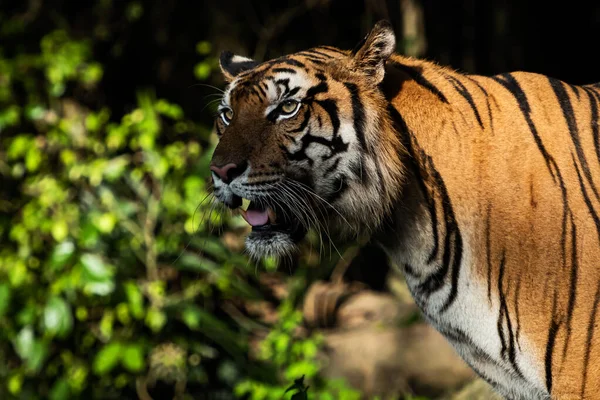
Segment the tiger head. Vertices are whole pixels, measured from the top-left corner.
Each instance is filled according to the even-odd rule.
[[[403,176],[400,160],[401,143],[392,128],[387,108],[388,102],[380,89],[385,73],[385,64],[395,50],[395,36],[388,22],[379,22],[353,51],[343,51],[326,45],[261,63],[227,52],[221,53],[220,66],[228,85],[219,106],[215,124],[219,142],[214,152],[210,167],[215,197],[231,209],[240,208],[243,198],[250,201],[248,209],[240,212],[253,229],[246,240],[246,249],[253,257],[282,256],[290,253],[311,227],[328,233],[364,233],[374,230],[389,211],[397,195]]]

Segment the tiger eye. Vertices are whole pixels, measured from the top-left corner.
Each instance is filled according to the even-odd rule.
[[[288,101],[283,102],[281,106],[281,109],[283,113],[290,114],[292,113],[296,110],[299,105],[299,103],[295,101],[291,100],[286,100]]]
[[[233,111],[230,109],[228,109],[224,111],[224,115],[226,120],[230,121],[233,117]]]

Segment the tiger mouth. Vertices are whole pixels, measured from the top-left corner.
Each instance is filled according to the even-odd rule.
[[[244,211],[241,197],[235,202],[239,204],[238,210],[243,219],[252,227],[252,233],[261,236],[267,236],[279,233],[288,234],[290,238],[296,242],[300,240],[306,235],[307,231],[303,224],[297,219],[293,217],[294,213],[288,208],[279,204],[269,204],[265,202],[260,202],[245,200],[249,203]]]

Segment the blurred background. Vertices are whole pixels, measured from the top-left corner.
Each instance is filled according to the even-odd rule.
[[[575,84],[600,81],[593,41],[600,37],[600,2],[573,2],[554,7],[521,0],[455,1],[399,0],[202,1],[152,0],[1,0],[0,5],[0,399],[375,399],[493,399],[490,390],[460,361],[442,337],[422,321],[400,277],[391,272],[383,256],[373,248],[357,256],[357,246],[308,238],[299,256],[280,265],[272,259],[256,264],[242,252],[246,223],[220,208],[209,195],[207,167],[215,142],[211,120],[224,83],[218,69],[218,54],[225,49],[262,60],[322,44],[352,49],[378,19],[390,19],[398,36],[398,53],[423,57],[468,73],[494,74],[512,70],[537,71]]]

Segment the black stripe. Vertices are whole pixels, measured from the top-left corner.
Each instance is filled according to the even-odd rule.
[[[389,62],[393,67],[401,70],[410,76],[415,82],[429,91],[433,94],[437,96],[442,102],[447,103],[449,102],[442,92],[427,79],[416,69],[400,63],[393,61]]]
[[[573,91],[575,94],[578,100],[580,100],[579,88],[577,86],[573,85],[568,85]]]
[[[519,342],[520,334],[520,324],[519,301],[519,297],[522,279],[522,275],[520,273],[517,280],[517,282],[514,297],[514,304],[516,319],[516,323],[515,342],[516,342],[519,349],[520,350],[521,350],[520,341]]]
[[[436,260],[438,256],[439,248],[439,239],[438,226],[437,211],[434,199],[430,196],[427,190],[423,181],[419,179],[422,190],[426,199],[427,205],[430,215],[432,228],[433,238],[433,242],[434,244],[427,259],[427,263],[430,264]]]
[[[302,51],[301,53],[304,54],[308,53],[314,57],[319,57],[325,60],[331,58],[331,55],[321,52],[313,48],[314,49],[310,49]]]
[[[545,368],[546,382],[546,386],[548,393],[552,394],[552,383],[553,379],[552,374],[552,363],[554,347],[555,340],[557,335],[560,324],[553,316],[549,330],[547,343],[545,355]]]
[[[337,102],[331,99],[324,100],[316,100],[315,102],[325,110],[329,115],[333,130],[333,135],[336,136],[339,130],[340,124],[340,119],[339,121]]]
[[[278,86],[283,86],[284,88],[284,90],[282,94],[283,96],[290,91],[289,84],[290,80],[289,78],[286,78],[282,79],[274,80],[274,83]]]
[[[362,151],[366,151],[367,153],[371,153],[371,149],[367,148],[364,129],[365,129],[365,115],[364,108],[360,99],[359,91],[358,86],[354,84],[349,82],[343,83],[350,93],[352,105],[353,113],[353,120],[355,133],[357,137]]]
[[[417,273],[415,269],[410,265],[405,263],[403,266],[404,267],[403,269],[406,274],[412,276],[412,277],[417,279],[421,277],[421,275]]]
[[[474,100],[467,88],[460,81],[454,77],[446,74],[446,77],[457,91],[468,103],[472,109],[481,128],[483,128],[483,124],[478,110],[475,105]]]
[[[428,263],[432,262],[438,257],[439,249],[439,238],[437,212],[435,202],[426,186],[417,164],[416,165],[417,156],[412,145],[408,128],[405,121],[395,108],[390,103],[388,110],[394,124],[395,130],[399,133],[401,141],[409,156],[406,162],[408,166],[412,171],[422,193],[426,200],[431,219],[434,245],[428,257]],[[380,181],[383,181],[379,168],[378,170]]]
[[[596,330],[596,323],[595,323],[598,307],[600,300],[600,283],[596,289],[592,310],[587,328],[587,336],[585,349],[586,351],[584,359],[583,381],[582,385],[581,394],[581,398],[585,398],[584,397],[586,387],[587,375],[589,364],[590,355],[594,333]]]
[[[295,87],[285,94],[284,97],[287,98],[291,97],[298,93],[298,91],[302,88],[300,87]]]
[[[315,95],[329,91],[328,90],[328,84],[325,82],[320,82],[320,83],[308,89],[306,93],[305,100],[307,100],[312,99]]]
[[[563,359],[565,358],[568,348],[572,328],[571,324],[572,320],[573,312],[576,300],[576,292],[578,271],[577,248],[577,233],[572,214],[570,214],[571,234],[571,266],[569,298],[567,309],[567,330],[564,347],[563,348]]]
[[[518,82],[510,73],[499,75],[491,78],[503,86],[514,96],[534,138],[535,141],[538,148],[545,160],[548,169],[555,183],[558,175],[562,186],[563,184],[556,163],[551,155],[547,151],[544,146],[531,117],[531,109],[525,94]]]
[[[504,359],[507,348],[506,340],[503,328],[505,316],[505,310],[503,306],[505,305],[504,295],[502,291],[502,286],[504,273],[505,261],[505,254],[503,251],[502,257],[499,264],[498,283],[498,287],[500,304],[500,308],[497,323],[497,329],[501,344],[500,356]]]
[[[322,58],[318,58],[310,55],[299,53],[296,54],[304,57],[305,60],[309,61],[314,64],[319,65],[324,65],[325,63],[325,62]]]
[[[300,124],[298,128],[291,130],[290,133],[296,133],[301,132],[305,130],[310,120],[311,115],[311,111],[310,107],[306,107],[306,110],[303,115],[304,118]]]
[[[573,162],[577,175],[579,184],[586,206],[592,217],[596,226],[597,234],[600,241],[600,220],[592,204],[589,196],[585,187],[581,174],[577,165],[575,162],[573,155],[572,156]]]
[[[337,48],[330,46],[326,46],[327,45],[323,46],[319,46],[320,49],[324,49],[325,50],[330,51],[343,55],[348,55],[344,51]]]
[[[255,87],[260,91],[260,95],[261,93],[263,99],[266,99],[268,97],[266,92],[260,84],[256,84]]]
[[[336,158],[332,165],[327,168],[324,174],[324,176],[328,176],[329,175],[335,171],[339,165],[341,158],[342,157],[337,157],[339,158]]]
[[[508,351],[508,359],[514,370],[519,377],[523,378],[523,375],[516,361],[515,337],[512,328],[512,324],[504,292],[503,284],[505,268],[505,254],[503,253],[499,267],[498,288],[500,303],[500,307],[498,323],[498,333],[501,339],[502,348],[501,351],[501,356],[506,357],[506,351]],[[508,344],[506,340],[504,333],[502,320],[506,320],[506,326],[508,333]]]
[[[332,140],[328,140],[322,137],[311,135],[310,130],[300,139],[302,144],[301,149],[293,153],[286,148],[280,146],[287,154],[289,159],[297,161],[308,159],[311,166],[314,161],[306,155],[306,150],[310,144],[315,143],[323,145],[331,150],[331,154],[324,158],[325,160],[331,158],[337,154],[347,151],[348,147],[348,144],[343,142],[341,136],[335,136]]]
[[[488,116],[490,123],[490,128],[493,133],[493,125],[492,114],[489,95],[485,88],[483,88],[479,82],[474,79],[469,77],[470,76],[465,75],[465,77],[471,81],[473,83],[481,90],[485,97],[486,104],[488,112]]]
[[[297,71],[293,69],[289,68],[279,67],[271,69],[271,72],[276,73],[286,73],[297,74]]]
[[[598,201],[600,201],[600,196],[594,185],[589,167],[583,151],[573,108],[569,97],[563,83],[560,81],[555,79],[549,78],[550,85],[552,86],[562,110],[565,119],[576,151],[577,156],[582,168],[583,173],[587,180]]]
[[[454,214],[450,198],[447,191],[444,181],[439,172],[436,170],[431,157],[426,155],[428,168],[440,193],[441,201],[443,208],[443,213],[445,218],[446,232],[445,245],[442,266],[418,287],[428,295],[438,290],[444,286],[445,280],[449,270],[451,275],[451,283],[450,292],[440,311],[442,313],[446,311],[455,301],[458,291],[458,281],[462,257],[462,238]]]
[[[302,68],[307,69],[306,65],[299,61],[294,59],[289,58],[285,58],[278,61],[282,64],[285,64]]]
[[[588,95],[589,100],[591,109],[591,125],[595,148],[598,161],[600,161],[600,138],[599,129],[598,108],[598,100],[596,96],[600,96],[600,95],[588,87],[583,88]]]

